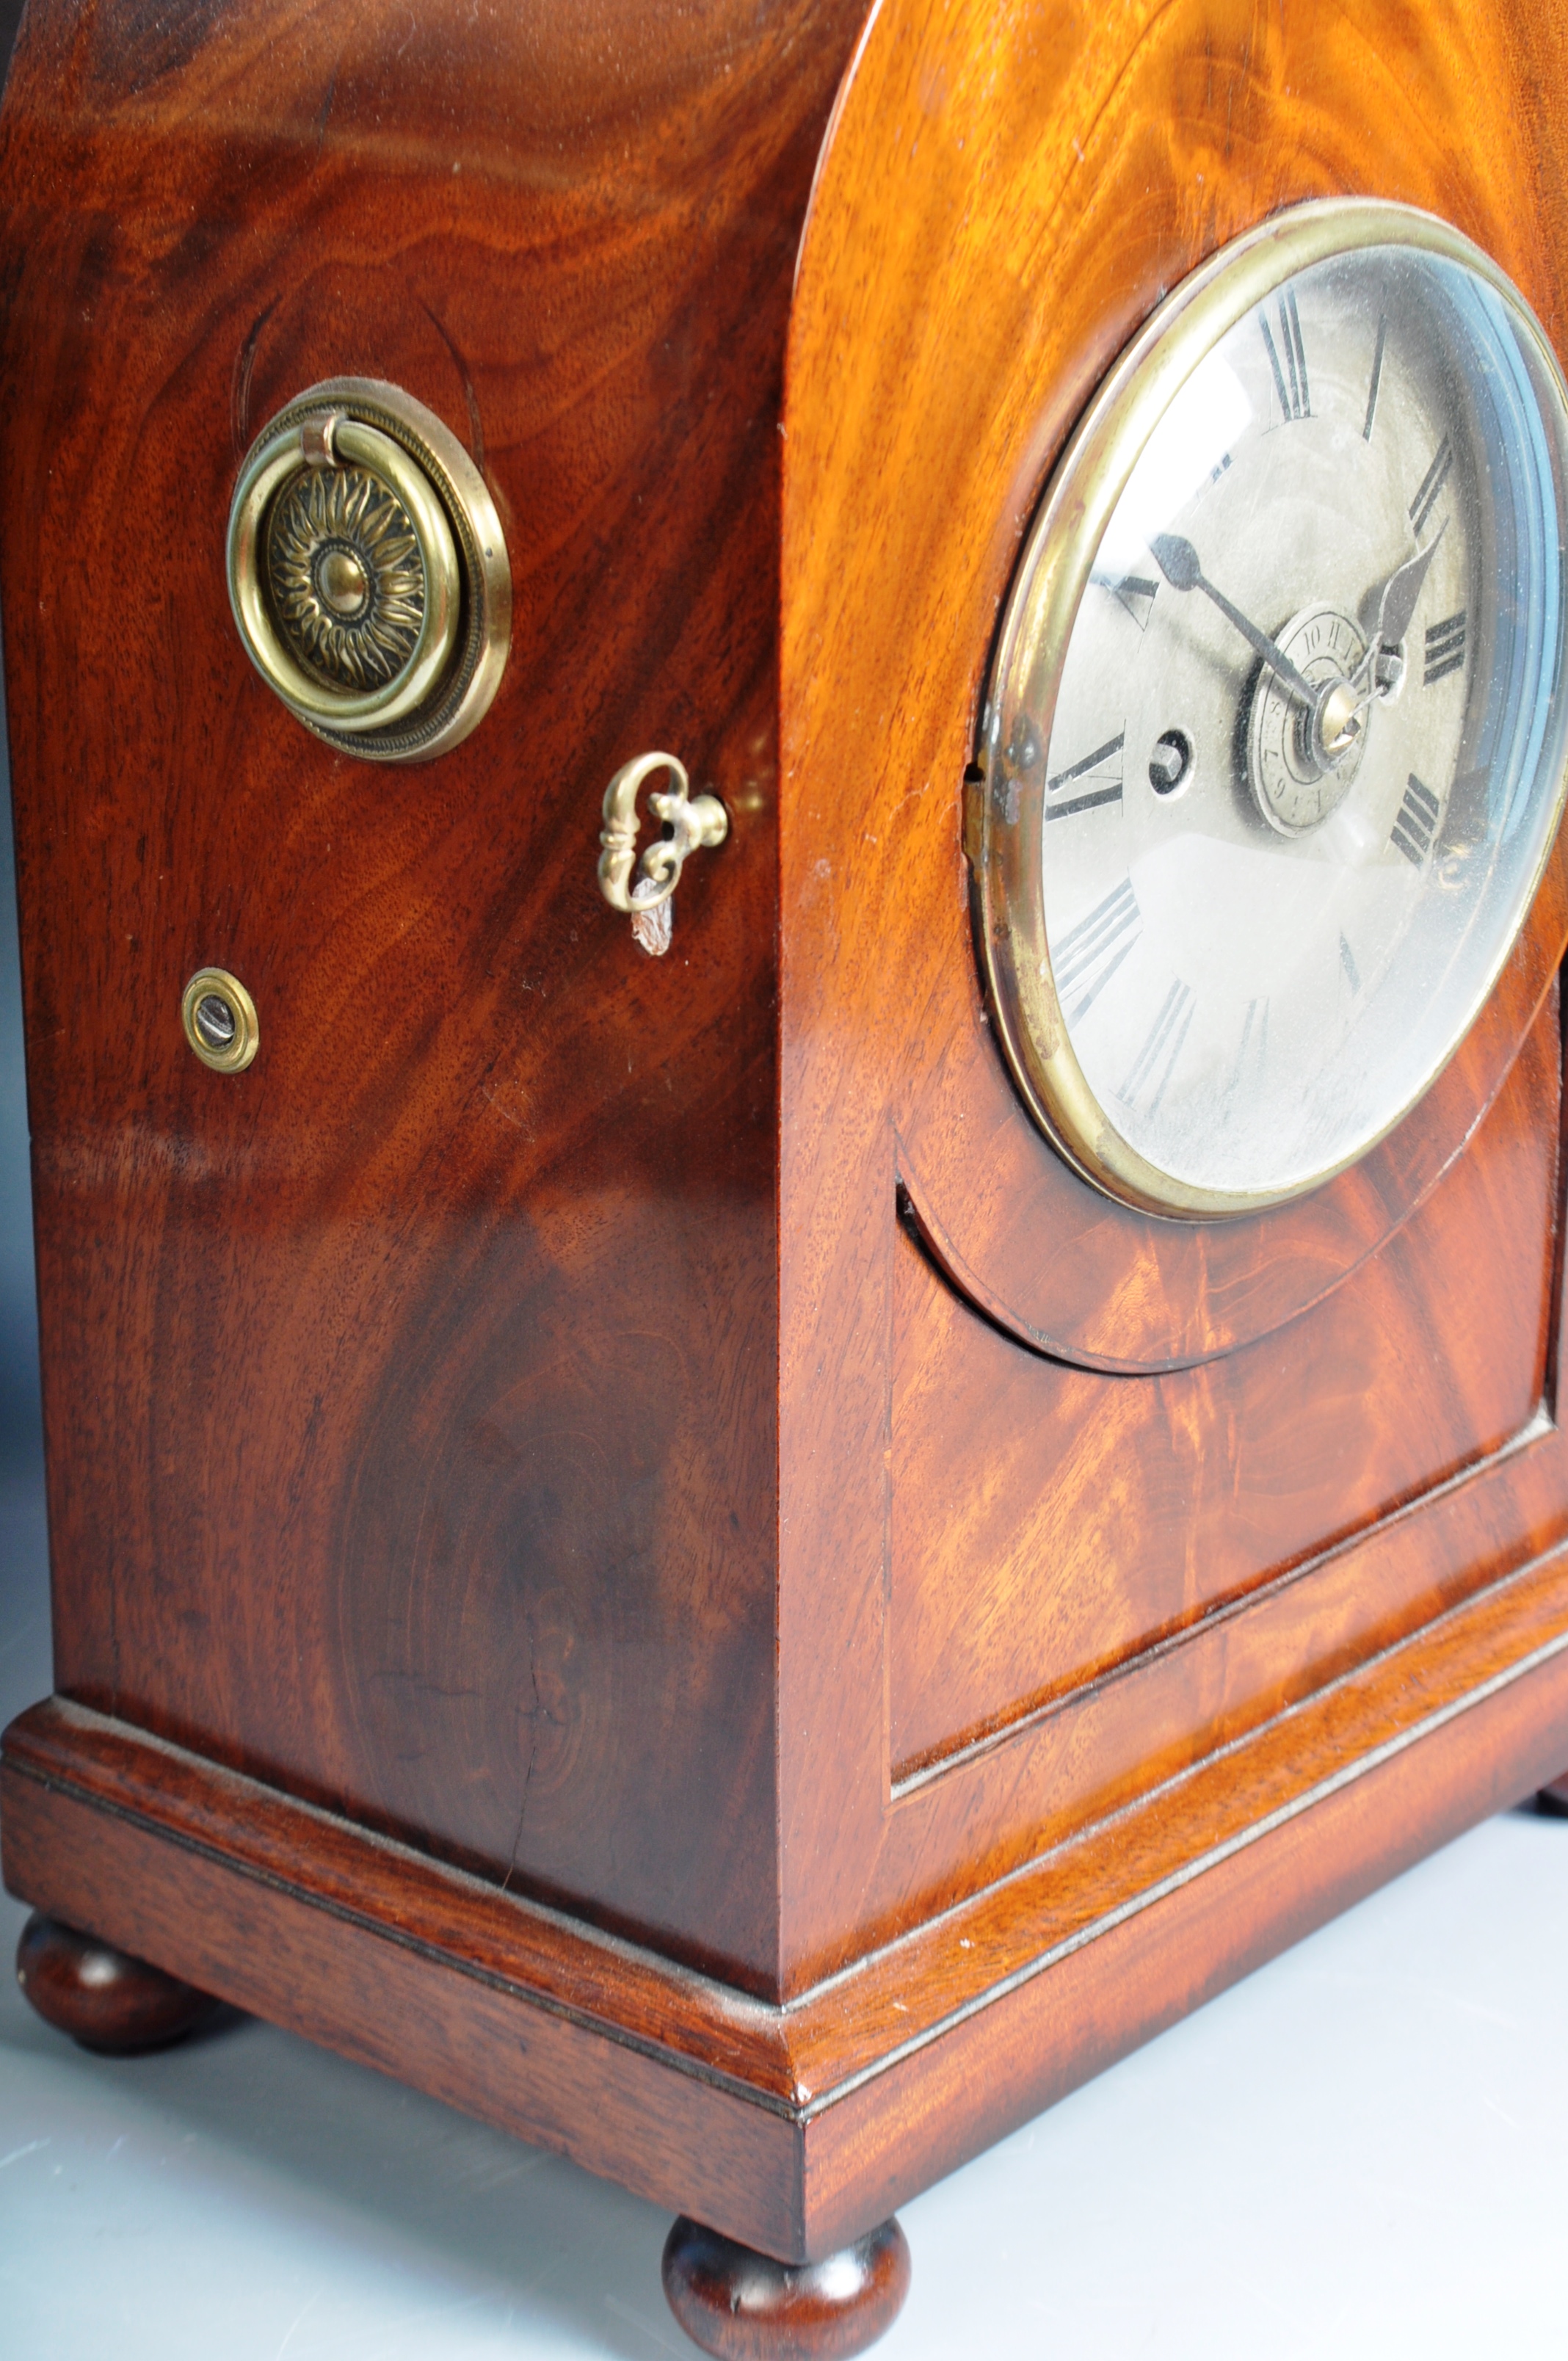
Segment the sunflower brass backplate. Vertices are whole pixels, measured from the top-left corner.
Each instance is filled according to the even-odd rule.
[[[699,847],[718,847],[728,835],[729,820],[722,802],[709,793],[690,797],[688,772],[674,755],[652,751],[620,767],[603,796],[602,850],[597,871],[601,892],[610,906],[631,915],[633,934],[642,949],[656,957],[669,949],[673,896],[687,855]],[[674,783],[671,790],[648,796],[649,807],[669,832],[652,839],[637,861],[638,795],[645,780],[663,769]]]
[[[186,983],[181,998],[181,1022],[188,1044],[199,1060],[214,1071],[230,1074],[244,1071],[253,1061],[258,1049],[258,1024],[255,1005],[246,987],[227,971],[210,967],[198,970]]]
[[[231,604],[243,643],[262,675],[307,728],[345,752],[380,761],[423,761],[455,745],[476,727],[495,695],[509,650],[511,595],[510,564],[496,508],[479,471],[455,435],[429,410],[393,385],[345,378],[313,386],[268,423],[244,461],[231,507],[226,551]]]

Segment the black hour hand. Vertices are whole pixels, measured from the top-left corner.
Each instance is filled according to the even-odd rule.
[[[1200,587],[1208,588],[1194,545],[1183,537],[1167,534],[1155,537],[1150,544],[1152,553],[1172,588],[1182,592]]]
[[[1276,642],[1247,619],[1203,573],[1193,544],[1179,535],[1162,534],[1152,538],[1148,546],[1167,581],[1179,592],[1201,589],[1273,670],[1292,696],[1310,709],[1315,706],[1318,694]]]

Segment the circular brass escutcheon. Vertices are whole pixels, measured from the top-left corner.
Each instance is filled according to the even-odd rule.
[[[216,1072],[236,1073],[245,1071],[254,1060],[258,1048],[258,1023],[255,1005],[245,986],[234,975],[217,967],[199,969],[185,984],[181,1005],[181,1023],[188,1044],[200,1060]]]
[[[459,442],[433,412],[392,385],[343,378],[312,387],[269,423],[246,456],[230,509],[227,557],[230,600],[242,641],[261,675],[306,727],[344,751],[383,762],[424,760],[461,741],[480,719],[498,688],[510,634],[510,573],[499,516],[481,474]]]

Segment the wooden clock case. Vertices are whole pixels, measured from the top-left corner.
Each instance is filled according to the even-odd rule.
[[[1563,850],[1489,1005],[1442,1079],[1387,1144],[1314,1198],[1242,1222],[1193,1225],[1120,1210],[1072,1175],[1031,1126],[991,1038],[970,930],[976,716],[997,613],[1051,462],[1106,367],[1167,290],[1216,247],[1284,205],[1335,192],[1391,196],[1441,214],[1497,258],[1563,349],[1568,11],[1183,0],[1085,10],[1007,0],[719,0],[701,13],[610,0],[477,17],[464,5],[32,0],[5,104],[0,557],[22,917],[49,1481],[57,1692],[5,1736],[5,1879],[49,1917],[570,2156],[792,2265],[842,2248],[911,2193],[1427,1850],[1558,1771],[1568,1746],[1568,1448],[1560,1427]],[[400,384],[463,437],[503,516],[516,601],[509,669],[477,734],[426,767],[359,763],[307,736],[247,665],[224,597],[224,526],[239,458],[262,423],[308,384],[345,374]],[[617,763],[665,746],[727,805],[729,840],[687,864],[667,956],[648,957],[595,887],[601,793]],[[248,1073],[209,1073],[181,1038],[181,987],[207,961],[245,979],[262,1033]]]

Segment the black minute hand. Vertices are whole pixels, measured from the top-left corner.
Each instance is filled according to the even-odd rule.
[[[1427,547],[1401,565],[1387,579],[1382,590],[1375,647],[1393,649],[1402,642],[1413,618],[1428,569],[1447,528],[1447,522]]]
[[[1159,534],[1148,543],[1153,555],[1172,588],[1180,592],[1200,588],[1277,674],[1282,683],[1299,701],[1312,709],[1319,695],[1277,644],[1246,617],[1203,575],[1195,547],[1183,537]]]

